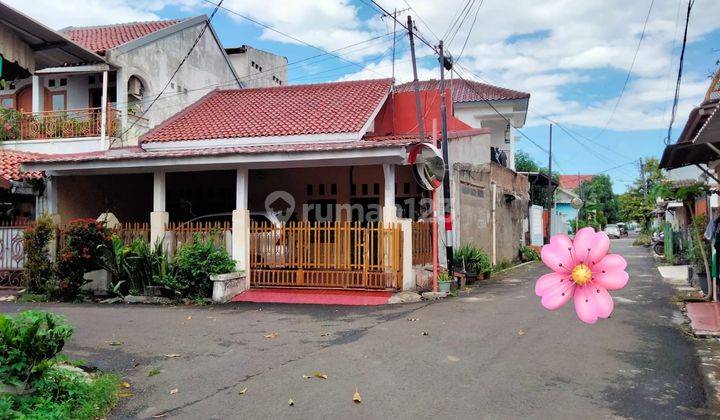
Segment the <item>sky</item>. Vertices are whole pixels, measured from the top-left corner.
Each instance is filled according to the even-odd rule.
[[[539,164],[546,166],[550,119],[561,125],[553,130],[553,168],[564,174],[607,173],[613,180],[615,192],[622,193],[638,174],[638,158],[660,157],[668,132],[688,0],[443,0],[377,0],[387,10],[401,10],[400,19],[404,22],[410,13],[416,21],[421,37],[434,46],[441,37],[456,61],[457,76],[531,93],[528,117],[518,148],[529,153]],[[288,57],[289,83],[294,84],[394,76],[400,83],[413,79],[407,37],[400,26],[393,37],[393,21],[382,13],[368,0],[226,0],[212,22],[226,48],[246,44]],[[215,5],[203,0],[1,0],[54,28],[188,17],[211,13]],[[691,109],[702,101],[720,57],[720,0],[696,0],[691,14],[677,116],[671,139],[675,142]],[[420,78],[439,78],[439,69],[432,49],[418,41],[417,52]],[[647,23],[643,41],[639,43],[646,18]],[[395,61],[393,66],[393,41],[395,39]],[[322,51],[336,51],[334,57]]]

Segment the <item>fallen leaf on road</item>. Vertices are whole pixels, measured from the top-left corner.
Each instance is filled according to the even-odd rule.
[[[130,384],[128,382],[124,381],[122,382],[120,383],[122,384],[120,384],[122,388],[130,388]]]
[[[429,333],[426,331],[424,331],[420,334],[423,336],[429,336]]]
[[[120,392],[116,395],[118,395],[118,397],[123,398],[131,397],[133,395],[129,392]]]
[[[173,395],[178,393],[178,390],[179,389],[175,388],[173,389],[168,393],[171,395]]]
[[[328,375],[321,372],[314,372],[314,374],[313,374],[316,378],[323,379],[328,379]]]
[[[353,397],[353,403],[354,401],[357,405],[358,404],[362,402],[360,393],[359,392],[357,387]]]
[[[303,375],[303,379],[309,379],[313,377],[308,375]]]
[[[112,341],[108,343],[111,346],[120,346],[124,344],[122,341]]]
[[[246,386],[244,389],[243,387],[243,389],[239,391],[240,396],[241,395],[245,394],[248,389]]]
[[[458,357],[450,355],[447,356],[448,361],[453,362],[457,362],[461,360]]]
[[[137,367],[141,364],[138,362],[134,362],[133,365],[133,367]]]
[[[521,328],[518,332],[518,335],[521,336],[525,335],[525,331],[522,329]]]
[[[331,335],[331,333],[329,332],[324,332],[319,335],[322,337],[323,337]]]
[[[274,339],[278,337],[279,335],[279,333],[277,332],[271,332],[264,335],[264,338],[269,339]]]
[[[407,318],[408,321],[413,322],[420,320],[417,318]]]
[[[148,377],[156,376],[156,375],[160,374],[161,371],[160,370],[156,368],[153,368],[149,370],[147,374]]]
[[[160,418],[165,417],[169,414],[166,412],[158,414],[152,416],[152,418]]]
[[[192,316],[188,316],[187,319],[187,320],[191,320],[192,318]]]
[[[165,354],[165,357],[170,358],[174,358],[181,357],[181,355],[176,353],[173,353],[169,354]]]
[[[295,404],[293,399],[291,398],[289,398],[288,403],[289,406],[294,406],[294,404]]]

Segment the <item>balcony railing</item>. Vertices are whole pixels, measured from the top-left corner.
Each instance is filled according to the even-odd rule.
[[[99,137],[101,133],[102,108],[95,108],[79,109],[60,111],[49,111],[34,113],[26,113],[13,110],[0,108],[0,140],[24,140]],[[108,109],[107,115],[106,136],[111,137],[118,135],[119,125],[119,112],[114,109]]]

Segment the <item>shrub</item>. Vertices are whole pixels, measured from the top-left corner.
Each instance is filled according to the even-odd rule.
[[[57,283],[54,293],[58,298],[65,300],[71,300],[76,298],[82,286],[88,281],[84,279],[85,273],[102,268],[100,263],[104,248],[110,246],[111,237],[110,232],[103,223],[90,219],[79,219],[70,222],[61,245],[56,271]]]
[[[483,250],[476,246],[470,244],[466,244],[457,249],[454,253],[455,265],[461,267],[464,260],[466,270],[471,272],[484,273],[490,270],[490,264],[488,255]]]
[[[649,246],[652,244],[652,240],[649,234],[641,234],[633,241],[632,245],[637,246]]]
[[[162,279],[167,276],[168,268],[168,258],[160,242],[152,249],[144,239],[138,239],[126,246],[119,237],[113,236],[109,244],[103,248],[102,256],[100,260],[100,265],[111,273],[113,278],[111,286],[113,291],[118,295],[135,294],[141,294],[145,286],[163,284]]]
[[[0,140],[14,140],[20,138],[20,129],[22,116],[21,112],[14,110],[0,107]]]
[[[43,293],[47,293],[48,284],[52,282],[53,272],[53,265],[50,256],[49,245],[54,233],[55,227],[51,218],[45,216],[41,218],[23,232],[24,244],[26,259],[24,266],[28,287],[32,292]]]
[[[62,349],[66,341],[71,337],[73,330],[64,318],[47,312],[35,311],[26,311],[12,317],[0,313],[0,376],[4,382],[15,385],[24,384],[32,384],[35,379],[39,378],[54,358]]]
[[[540,256],[536,249],[532,247],[526,245],[522,245],[520,249],[521,257],[523,262],[532,261],[536,261],[540,260]]]
[[[210,297],[212,286],[209,280],[210,275],[226,273],[233,271],[235,267],[235,263],[224,248],[216,246],[212,239],[202,240],[195,234],[193,241],[182,246],[173,260],[170,274],[161,280],[167,288],[179,295],[192,298],[201,297]]]

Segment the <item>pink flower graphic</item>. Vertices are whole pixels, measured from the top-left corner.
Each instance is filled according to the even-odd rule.
[[[541,260],[554,272],[541,277],[536,281],[535,292],[541,299],[542,306],[550,310],[556,310],[563,306],[574,296],[574,305],[578,318],[586,323],[593,324],[600,318],[608,318],[614,307],[613,301],[608,291],[621,289],[627,284],[629,277],[625,269],[627,264],[624,258],[616,254],[609,254],[610,240],[604,232],[596,232],[591,226],[578,230],[573,242],[567,235],[561,234],[554,235],[541,251]]]

